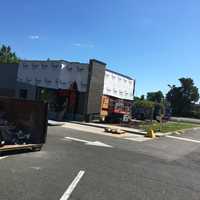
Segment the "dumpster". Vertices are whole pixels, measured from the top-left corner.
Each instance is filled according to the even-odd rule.
[[[47,134],[47,104],[43,102],[39,101],[26,100],[4,97],[0,97],[0,153],[3,152],[15,150],[28,149],[35,151],[39,151],[44,143],[45,143]]]

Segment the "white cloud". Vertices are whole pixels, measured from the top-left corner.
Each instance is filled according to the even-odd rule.
[[[79,43],[74,43],[73,46],[80,47],[82,45]]]
[[[94,45],[92,44],[88,44],[78,43],[74,43],[73,46],[77,47],[90,48],[94,48]]]
[[[28,38],[32,40],[36,40],[40,38],[39,37],[38,35],[30,35]]]

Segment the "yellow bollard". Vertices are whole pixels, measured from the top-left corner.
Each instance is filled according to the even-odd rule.
[[[149,129],[149,131],[147,133],[147,137],[151,138],[155,138],[156,137],[155,133],[153,129]]]

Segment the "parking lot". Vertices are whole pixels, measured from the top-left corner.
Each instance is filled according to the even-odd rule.
[[[114,200],[119,199],[153,199],[188,199],[199,199],[200,189],[199,181],[200,177],[199,172],[199,166],[200,134],[199,130],[189,132],[179,136],[169,137],[163,137],[158,139],[143,141],[128,140],[121,138],[116,138],[90,132],[71,129],[64,127],[49,127],[47,143],[40,152],[15,154],[1,157],[0,162],[1,177],[0,182],[0,195],[1,199],[12,200],[10,199],[23,200],[39,200],[46,199],[50,200],[79,199],[83,200],[112,199]]]

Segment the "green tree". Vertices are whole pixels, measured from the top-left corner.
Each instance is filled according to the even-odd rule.
[[[143,95],[141,95],[140,100],[145,100],[145,96]]]
[[[151,109],[154,107],[154,104],[155,106],[154,102],[146,100],[139,100],[137,101],[133,104],[139,108],[143,108],[146,109],[144,108]]]
[[[136,96],[134,97],[134,101],[136,101],[145,100],[145,96],[143,95],[139,96],[141,97]]]
[[[11,47],[9,46],[2,45],[2,47],[0,49],[0,63],[3,64],[15,64],[19,63],[19,59],[14,52],[11,51]]]
[[[166,99],[170,102],[172,109],[173,114],[177,116],[188,116],[189,114],[192,110],[193,104],[199,100],[199,95],[198,88],[194,85],[194,81],[190,78],[180,78],[179,80],[181,84],[180,88],[174,85],[169,85],[170,89],[166,96]]]
[[[163,93],[160,91],[156,91],[158,92],[151,92],[147,93],[147,100],[149,101],[158,102],[156,103],[161,103],[163,101],[164,97]]]
[[[147,119],[151,119],[152,121],[153,117],[153,114],[155,103],[151,101],[143,100],[141,100],[140,98],[135,101],[134,100],[133,109],[133,115],[134,115],[136,119],[144,120]]]
[[[134,101],[139,101],[140,99],[140,97],[135,96],[134,99]]]

